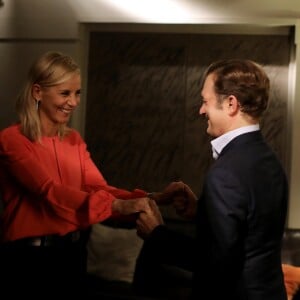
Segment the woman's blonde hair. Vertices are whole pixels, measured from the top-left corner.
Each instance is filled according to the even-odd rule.
[[[75,73],[80,74],[80,69],[76,62],[71,57],[58,52],[47,52],[40,57],[34,62],[29,71],[27,80],[22,90],[17,99],[16,106],[16,110],[18,114],[22,133],[32,141],[39,141],[41,138],[41,125],[38,110],[38,99],[34,99],[32,92],[32,88],[34,84],[38,84],[42,87],[51,87],[62,83],[68,80]],[[64,124],[59,126],[58,134],[60,138],[64,137],[69,131],[68,127]]]

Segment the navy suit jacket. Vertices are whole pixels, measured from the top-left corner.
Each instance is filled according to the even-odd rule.
[[[194,284],[192,298],[197,299],[203,299],[203,295],[208,295],[209,300],[222,299],[277,300],[285,300],[286,296],[281,265],[281,244],[286,218],[288,195],[288,187],[286,175],[276,156],[264,140],[259,130],[249,133],[243,134],[233,139],[223,150],[208,172],[204,184],[202,194],[198,202],[197,216],[196,220],[197,229],[196,240],[171,231],[165,226],[158,226],[146,242],[154,255],[158,255],[159,259],[174,263],[194,271]]]

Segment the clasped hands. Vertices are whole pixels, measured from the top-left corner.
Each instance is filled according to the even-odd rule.
[[[166,186],[162,192],[152,193],[151,198],[147,197],[132,199],[124,201],[122,200],[114,201],[113,206],[113,210],[117,211],[121,214],[126,215],[136,213],[137,217],[136,223],[137,229],[137,233],[141,238],[145,238],[158,226],[164,224],[162,216],[158,207],[158,205],[173,205],[178,215],[187,219],[192,219],[195,215],[197,199],[196,195],[192,191],[189,186],[180,181],[173,182]]]

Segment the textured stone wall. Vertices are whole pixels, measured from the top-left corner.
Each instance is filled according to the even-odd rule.
[[[263,132],[272,147],[286,168],[288,160],[287,139],[287,93],[288,71],[290,56],[290,41],[288,36],[272,35],[231,35],[155,33],[93,32],[90,36],[86,113],[86,140],[93,158],[107,180],[110,184],[129,189],[137,187],[152,191],[159,190],[171,181],[180,179],[188,183],[197,194],[201,192],[203,177],[212,160],[209,139],[206,133],[206,122],[199,115],[201,77],[204,70],[212,61],[222,58],[242,58],[253,59],[264,66],[271,79],[271,95],[270,108],[262,123]]]

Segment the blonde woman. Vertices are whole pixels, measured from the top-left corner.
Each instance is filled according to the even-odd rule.
[[[109,185],[91,159],[87,146],[78,132],[67,125],[73,112],[78,106],[80,101],[81,81],[80,69],[72,57],[56,52],[47,52],[36,60],[29,71],[26,83],[17,100],[17,110],[20,122],[1,131],[0,136],[0,183],[4,208],[1,223],[2,242],[1,249],[2,290],[7,288],[10,294],[19,293],[32,297],[59,293],[65,295],[78,295],[82,286],[85,269],[85,247],[83,234],[91,225],[110,218],[116,218],[122,214],[126,215],[147,210],[149,199],[146,192],[142,190],[127,191]]]

